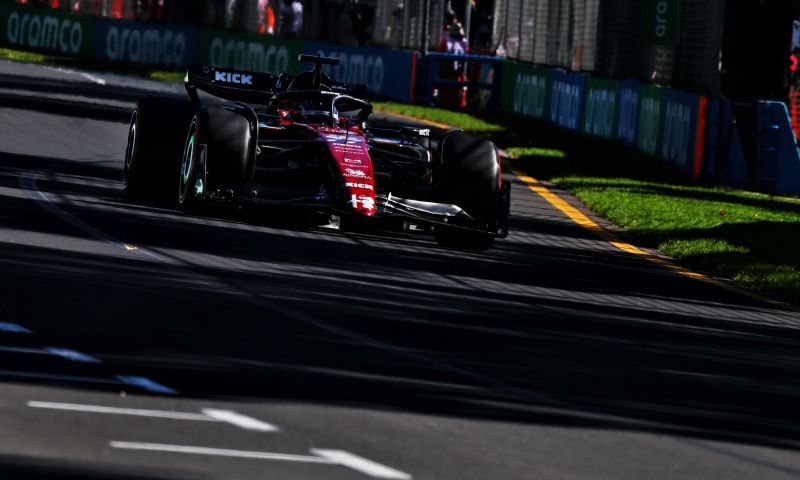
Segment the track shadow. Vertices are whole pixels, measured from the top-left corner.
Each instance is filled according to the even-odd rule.
[[[485,255],[467,255],[420,245],[404,251],[369,237],[301,238],[289,232],[183,222],[154,215],[142,223],[89,216],[76,206],[73,213],[116,235],[131,235],[170,260],[166,263],[143,257],[72,251],[67,248],[3,244],[0,255],[0,276],[16,280],[4,290],[4,318],[34,324],[42,342],[64,344],[107,359],[105,374],[136,371],[168,384],[187,396],[333,404],[523,422],[655,431],[793,447],[800,425],[794,406],[800,393],[794,372],[800,360],[794,348],[800,338],[796,323],[728,296],[718,294],[722,307],[709,301],[713,292],[670,276],[647,271],[627,282],[615,255],[582,251],[585,260],[564,264],[545,249],[533,261],[524,245]],[[47,214],[4,202],[5,228],[63,234],[64,227]],[[232,259],[225,267],[202,261],[209,253]],[[576,279],[596,277],[600,271],[607,281],[576,287]],[[187,248],[196,254],[189,259],[169,253]],[[64,310],[73,321],[67,328],[57,320]],[[315,322],[301,321],[286,312],[301,312]]]
[[[0,477],[4,480],[178,480],[191,478],[182,473],[165,471],[165,468],[147,469],[121,468],[117,465],[106,468],[99,467],[96,462],[88,465],[73,461],[63,461],[45,460],[38,458],[11,456],[0,456]],[[196,474],[192,478],[198,478]]]
[[[521,241],[501,242],[486,254],[437,249],[429,236],[394,238],[380,235],[336,233],[277,228],[223,219],[181,216],[142,204],[128,209],[107,184],[118,177],[118,168],[5,153],[0,159],[0,185],[6,190],[0,200],[0,311],[4,320],[31,326],[42,345],[65,345],[104,359],[105,364],[80,366],[32,361],[24,366],[27,370],[108,377],[118,374],[147,375],[188,397],[357,406],[364,408],[531,423],[673,433],[685,436],[797,448],[800,429],[797,343],[800,339],[797,317],[723,290],[662,271],[633,256],[590,248],[581,237],[546,222],[519,221],[520,232],[561,237],[561,244],[534,247]],[[139,250],[122,249],[52,215],[19,187],[18,174],[32,169],[47,172],[39,186],[70,215]],[[93,203],[71,201],[63,191],[85,194]],[[35,384],[58,382],[38,379]]]

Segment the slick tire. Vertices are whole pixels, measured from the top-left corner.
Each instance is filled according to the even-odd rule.
[[[437,242],[441,247],[481,251],[488,249],[492,245],[497,227],[498,204],[500,185],[500,169],[497,150],[494,144],[489,141],[470,137],[460,131],[446,136],[442,144],[442,160],[441,177],[438,184],[438,195],[441,202],[457,205],[479,222],[483,231],[469,230],[455,227],[437,226],[434,231]]]
[[[190,101],[164,97],[145,97],[138,102],[134,110],[129,127],[128,143],[126,149],[123,180],[123,191],[127,198],[154,199],[174,201],[174,179],[180,166],[186,133],[195,110]]]
[[[178,205],[186,211],[195,208],[209,190],[239,190],[251,181],[253,173],[252,148],[253,134],[249,120],[239,112],[220,107],[202,107],[196,113],[190,124],[190,128],[185,142],[184,153],[178,176]],[[198,176],[204,179],[202,192],[196,188]],[[205,150],[205,163],[199,162],[198,158],[201,148]]]

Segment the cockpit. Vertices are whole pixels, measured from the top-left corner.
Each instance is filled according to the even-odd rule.
[[[325,91],[315,91],[301,90],[287,91],[276,95],[272,101],[268,110],[269,114],[275,117],[282,123],[298,123],[341,127],[348,128],[355,126],[361,126],[371,112],[371,105],[367,102],[348,96]]]

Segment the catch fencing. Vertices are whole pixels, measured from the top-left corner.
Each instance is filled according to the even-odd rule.
[[[93,62],[175,69],[194,63],[277,74],[283,71],[294,73],[299,70],[298,53],[320,53],[340,58],[340,65],[327,68],[326,73],[336,80],[365,84],[374,98],[388,98],[396,101],[478,109],[531,117],[585,135],[615,141],[672,166],[697,181],[754,188],[778,194],[800,194],[800,156],[791,126],[789,110],[781,103],[760,101],[752,115],[758,126],[754,135],[738,134],[745,122],[734,122],[738,106],[714,96],[659,85],[654,79],[637,75],[631,59],[650,48],[680,49],[680,38],[693,32],[692,28],[677,30],[669,22],[651,27],[664,44],[634,45],[611,39],[592,48],[573,48],[593,30],[587,24],[603,25],[597,35],[607,31],[628,31],[627,23],[639,18],[635,10],[598,23],[604,11],[591,5],[623,4],[629,0],[586,1],[575,10],[551,9],[558,2],[515,0],[497,0],[510,8],[534,8],[534,21],[545,19],[551,24],[574,20],[577,12],[584,26],[555,41],[547,38],[546,29],[535,30],[528,43],[519,38],[516,49],[508,52],[513,56],[550,59],[553,66],[492,56],[436,54],[422,55],[413,51],[381,47],[360,47],[168,23],[132,22],[0,2],[0,45],[79,58]],[[677,80],[700,64],[704,51],[696,49],[683,66],[670,70]],[[660,57],[658,68],[678,64],[677,55]],[[795,120],[800,114],[800,97],[792,97],[791,112]],[[516,35],[531,26],[516,17]],[[641,10],[647,10],[649,0],[643,1]]]
[[[714,28],[722,24],[724,0],[496,0],[493,30],[493,45],[505,46],[507,58],[536,64],[586,72],[617,79],[632,78],[711,95],[719,93],[718,56],[721,45],[721,28]]]

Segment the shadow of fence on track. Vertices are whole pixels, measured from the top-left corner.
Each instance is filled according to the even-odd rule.
[[[88,464],[72,461],[43,460],[38,458],[5,455],[0,457],[0,477],[4,480],[168,480],[188,479],[185,473],[171,472],[163,467],[157,468],[121,468],[117,465],[106,468],[99,467],[96,461]],[[190,478],[197,479],[196,473]]]
[[[117,169],[44,158],[1,154],[0,185],[8,191],[0,197],[0,300],[4,320],[31,325],[42,344],[65,345],[107,360],[96,374],[146,374],[190,397],[351,406],[379,410],[397,410],[467,418],[670,433],[687,436],[796,448],[800,437],[798,319],[718,289],[669,274],[623,253],[594,251],[570,242],[582,238],[562,226],[555,227],[520,217],[515,226],[530,236],[544,231],[564,237],[564,245],[534,248],[511,237],[484,255],[437,249],[427,235],[410,235],[399,240],[376,235],[294,230],[242,224],[234,219],[185,219],[144,204],[109,216],[89,205],[71,201],[64,193],[87,195],[100,203],[120,202],[111,190],[91,183],[120,178]],[[80,245],[91,236],[58,220],[19,190],[18,174],[32,169],[51,172],[39,186],[56,197],[64,209],[126,243],[145,246],[170,262],[114,251],[108,244]],[[18,243],[8,240],[15,234],[44,233],[48,243]],[[85,184],[60,180],[58,174],[86,180]]]

